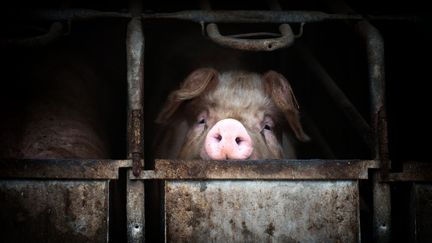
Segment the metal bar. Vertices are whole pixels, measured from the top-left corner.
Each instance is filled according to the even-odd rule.
[[[304,23],[317,22],[329,20],[358,20],[362,19],[361,15],[332,14],[316,11],[260,11],[238,10],[217,10],[213,11],[207,10],[191,10],[187,11],[182,11],[171,13],[142,14],[143,19],[177,19],[186,20],[198,23],[277,23],[281,24],[286,23]]]
[[[45,33],[38,36],[30,37],[26,38],[12,39],[0,39],[0,47],[16,46],[23,47],[31,47],[44,46],[48,44],[53,42],[61,37],[63,33],[63,25],[59,22],[56,22],[52,23],[48,31]]]
[[[74,160],[66,159],[62,160],[56,159],[39,160],[21,159],[2,159],[0,162],[0,178],[6,179],[96,179],[118,179],[118,169],[122,167],[130,167],[132,163],[130,160]]]
[[[100,18],[130,18],[132,14],[128,13],[114,12],[109,12],[87,9],[78,9],[73,9],[9,9],[3,12],[0,18],[6,20],[39,20],[56,21],[79,20],[88,20]]]
[[[403,168],[402,172],[396,173],[389,173],[388,178],[386,178],[387,181],[392,182],[402,182],[406,181],[417,182],[432,182],[432,164],[429,162],[424,162],[408,161],[403,163]]]
[[[128,93],[128,129],[127,133],[128,145],[128,158],[132,158],[132,175],[139,176],[144,165],[143,155],[144,149],[143,133],[144,127],[143,111],[144,65],[144,38],[141,21],[141,17],[135,17],[130,20],[127,29],[126,49],[127,51],[127,71]],[[127,224],[127,242],[145,242],[145,209],[144,204],[145,194],[143,181],[137,181],[127,180],[126,216]],[[134,16],[138,16],[141,11],[141,4],[137,1],[131,1],[131,11]]]
[[[381,160],[382,164],[381,168],[389,169],[390,167],[388,151],[387,126],[385,106],[385,82],[384,59],[384,43],[381,35],[377,29],[365,21],[362,21],[357,24],[360,35],[365,39],[368,59],[368,65],[371,99],[372,122],[375,136],[375,158]]]
[[[144,58],[144,37],[142,31],[141,21],[140,18],[133,18],[129,23],[127,33],[127,63],[128,67],[127,71],[128,93],[128,158],[133,159],[133,170],[135,175],[139,175],[140,171],[143,166],[142,162],[143,154],[143,106],[142,102],[143,98],[143,82],[144,70],[143,66]]]
[[[369,147],[372,151],[374,148],[373,135],[370,127],[366,121],[346,96],[344,93],[337,85],[327,72],[309,50],[300,44],[299,44],[294,47],[298,51],[298,55],[304,62],[308,66],[308,70],[311,70],[315,75],[333,100],[343,112],[353,126],[356,130],[363,140]]]
[[[189,10],[187,11],[181,11],[170,13],[142,13],[141,16],[144,19],[177,19],[190,21],[198,23],[206,22],[223,23],[299,23],[317,22],[331,20],[359,20],[364,18],[359,14],[333,14],[316,11],[267,11],[227,10],[213,11]],[[9,20],[42,20],[55,21],[78,20],[88,20],[100,18],[132,18],[132,13],[114,12],[109,12],[86,9],[76,9],[33,9],[29,10],[17,9],[9,9],[2,14],[1,18]],[[381,21],[402,21],[417,22],[424,21],[425,17],[412,16],[408,15],[403,16],[397,15],[366,15],[366,19]]]
[[[224,36],[220,34],[217,24],[213,23],[209,23],[206,28],[207,34],[212,41],[220,45],[240,50],[257,51],[271,51],[290,46],[294,41],[294,35],[291,28],[288,24],[281,24],[279,27],[280,35],[274,38],[254,39],[242,39],[230,36]],[[210,4],[208,0],[201,0],[200,3],[201,7],[205,10],[211,10]],[[282,9],[277,4],[273,4],[275,9],[272,9],[278,11]]]
[[[384,45],[382,37],[378,30],[366,21],[362,21],[357,24],[360,34],[364,39],[366,43],[368,62],[369,77],[371,97],[372,122],[375,138],[375,158],[380,161],[380,171],[373,178],[373,189],[374,217],[373,221],[374,229],[374,237],[377,242],[389,242],[391,234],[391,202],[390,185],[381,181],[388,176],[388,172],[391,166],[389,159],[388,149],[387,126],[386,114],[384,101],[385,97],[385,83],[384,60]]]
[[[390,242],[391,234],[391,197],[390,186],[388,183],[384,182],[379,171],[374,172],[376,173],[372,173],[372,183],[373,203],[373,234],[374,242],[378,242],[383,243]]]
[[[391,199],[390,184],[383,182],[388,176],[391,165],[389,158],[388,148],[387,125],[386,113],[384,100],[385,98],[385,83],[384,60],[384,45],[382,37],[377,29],[366,21],[362,21],[357,24],[360,35],[365,39],[368,59],[369,80],[371,96],[372,124],[374,131],[375,139],[375,158],[380,161],[380,170],[373,177],[373,190],[374,216],[373,220],[374,230],[374,239],[378,242],[390,242],[391,230]]]
[[[145,219],[144,200],[145,196],[144,187],[144,182],[136,180],[135,181],[127,180],[127,196],[126,200],[127,226],[127,234],[128,242],[132,243],[141,242],[145,242]],[[131,173],[129,174],[134,174],[130,169]]]
[[[290,46],[294,41],[294,35],[289,25],[283,24],[278,28],[282,36],[274,38],[258,39],[240,39],[221,35],[217,26],[214,22],[207,25],[207,33],[211,40],[220,45],[225,46],[232,48],[241,50],[256,51],[271,51]]]
[[[156,160],[156,169],[153,171],[144,171],[136,179],[147,180],[159,179],[164,180],[190,179],[195,180],[212,179],[219,180],[274,180],[278,179],[287,180],[300,180],[304,179],[311,180],[333,180],[348,179],[346,180],[368,179],[368,170],[372,168],[377,168],[377,161],[371,160],[256,160],[234,161],[174,160]],[[130,179],[135,179],[132,175],[128,175]]]
[[[380,170],[372,173],[373,209],[373,237],[375,242],[390,242],[391,232],[391,198],[390,185],[383,181],[387,179],[390,167],[388,151],[387,128],[386,114],[384,101],[385,97],[384,47],[384,43],[381,35],[378,30],[367,21],[361,21],[357,23],[357,29],[360,35],[364,40],[366,44],[371,100],[371,119],[374,136],[374,158],[379,161],[379,166]],[[342,1],[327,1],[327,4],[336,11],[353,14],[354,12],[347,4]]]
[[[141,13],[142,20],[153,19],[170,19],[185,20],[200,23],[206,22],[223,23],[296,23],[318,22],[329,20],[360,20],[363,16],[356,14],[331,14],[318,11],[265,11],[243,10],[221,10],[217,11],[203,10],[189,10],[170,13]],[[89,20],[99,18],[132,18],[132,13],[112,12],[108,12],[86,9],[66,9],[62,10],[54,9],[33,9],[29,10],[17,9],[10,9],[2,14],[1,18],[8,20],[44,20],[55,21],[78,20]]]

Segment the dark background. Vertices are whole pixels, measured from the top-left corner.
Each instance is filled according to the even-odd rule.
[[[152,144],[155,128],[153,121],[170,91],[179,85],[185,76],[195,68],[214,62],[223,63],[233,59],[246,63],[246,68],[259,72],[274,69],[284,74],[291,83],[302,108],[302,114],[314,122],[338,159],[365,159],[373,156],[349,123],[301,61],[293,47],[269,53],[242,52],[220,47],[201,35],[201,28],[198,24],[181,21],[154,21],[145,21],[143,25],[145,37],[145,149],[146,163],[152,165]],[[32,79],[33,71],[38,65],[54,55],[63,56],[67,62],[84,62],[92,67],[100,76],[99,92],[93,95],[100,101],[101,125],[107,133],[111,150],[110,159],[126,159],[126,54],[125,41],[127,20],[115,19],[97,19],[71,23],[69,31],[59,40],[47,46],[27,48],[16,46],[0,46],[0,110],[0,155],[4,156],[6,147],[18,142],[26,108],[34,98],[44,94],[44,90],[38,89],[39,84]],[[390,155],[395,170],[399,170],[402,161],[430,161],[431,119],[429,115],[431,91],[429,87],[431,80],[432,29],[430,9],[424,1],[394,1],[352,0],[347,2],[356,12],[368,16],[410,17],[410,20],[378,20],[371,18],[370,22],[382,33],[385,47],[386,98]],[[322,23],[305,24],[304,35],[295,42],[309,48],[355,105],[366,120],[370,117],[369,98],[365,51],[363,43],[353,29],[354,22],[329,21]],[[46,29],[49,23],[42,21],[10,20],[6,17],[16,9],[55,8],[88,8],[106,11],[127,11],[127,5],[122,1],[40,1],[13,3],[3,3],[6,7],[0,25],[0,39],[27,37],[39,33],[39,28]],[[409,185],[393,185],[393,226],[394,238],[407,240],[407,224]],[[145,1],[142,6],[145,12],[167,12],[199,8],[195,1]],[[281,1],[284,9],[299,10],[315,10],[332,13],[328,5],[321,1],[299,1]],[[214,9],[267,9],[266,4],[260,1],[214,1]],[[222,33],[277,31],[277,25],[226,25],[220,25]],[[308,144],[299,144],[300,158],[325,158],[315,142]],[[294,32],[298,33],[300,26],[293,23]]]

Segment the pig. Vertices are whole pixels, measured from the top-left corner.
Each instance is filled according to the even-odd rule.
[[[279,159],[283,158],[292,159],[296,158],[293,142],[294,135],[299,141],[308,142],[309,138],[303,129],[300,120],[299,107],[290,84],[282,74],[271,70],[261,74],[245,71],[226,71],[220,72],[213,68],[202,67],[189,74],[178,89],[170,93],[164,106],[156,119],[156,123],[160,125],[161,131],[156,138],[156,158],[175,159],[192,159],[215,160]],[[290,130],[285,129],[289,123]]]
[[[98,84],[102,83],[100,77],[92,66],[84,63],[83,56],[65,51],[35,55],[30,63],[21,66],[26,72],[17,78],[20,88],[10,88],[8,96],[12,97],[16,95],[21,98],[17,107],[4,105],[1,109],[7,114],[0,124],[0,158],[29,159],[92,159],[109,158],[109,145],[106,141],[107,134],[103,128],[101,109],[97,99]],[[12,91],[16,89],[21,92]]]

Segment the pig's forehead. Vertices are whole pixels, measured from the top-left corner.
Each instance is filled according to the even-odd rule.
[[[272,112],[276,110],[275,107],[270,98],[264,91],[264,85],[260,75],[254,73],[232,72],[219,74],[219,82],[216,88],[206,95],[205,99],[220,116],[235,117],[240,117],[252,115],[258,119],[262,119],[263,113],[268,112]]]
[[[207,98],[211,103],[226,107],[243,107],[261,109],[271,105],[270,98],[266,94],[264,90],[264,86],[260,75],[254,73],[236,72],[227,72],[219,74],[219,81],[217,87],[213,91],[208,94]]]

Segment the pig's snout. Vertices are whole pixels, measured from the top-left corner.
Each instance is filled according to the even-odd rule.
[[[229,159],[248,159],[251,155],[253,151],[253,142],[246,129],[238,120],[232,119],[225,119],[219,121],[211,128],[206,137],[205,142],[205,151],[210,159],[218,160]]]

